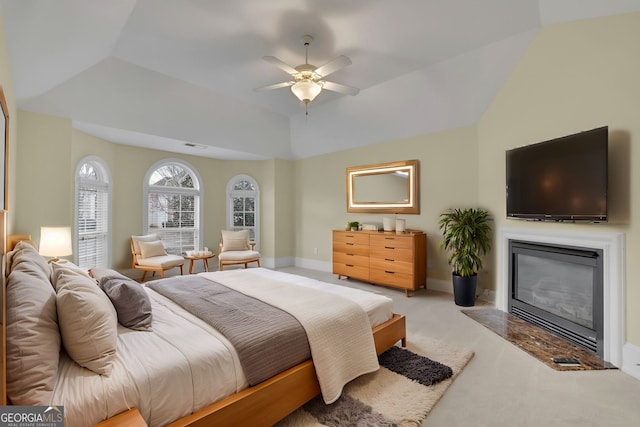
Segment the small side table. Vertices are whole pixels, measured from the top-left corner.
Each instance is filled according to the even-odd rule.
[[[193,270],[194,262],[197,260],[202,260],[204,265],[205,271],[209,272],[209,267],[208,260],[215,257],[217,255],[214,253],[208,253],[210,254],[202,255],[183,255],[183,258],[190,261],[189,270],[189,274],[193,274]]]

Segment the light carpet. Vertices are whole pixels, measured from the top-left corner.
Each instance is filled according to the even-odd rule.
[[[434,406],[473,356],[473,351],[455,348],[441,341],[419,336],[409,337],[407,347],[410,351],[450,367],[453,373],[450,378],[429,386],[425,386],[402,375],[393,372],[383,367],[374,373],[365,375],[351,382],[345,388],[342,396],[335,404],[327,406],[322,423],[302,407],[276,425],[280,427],[362,426],[419,426]],[[371,408],[365,418],[360,415],[367,406]]]

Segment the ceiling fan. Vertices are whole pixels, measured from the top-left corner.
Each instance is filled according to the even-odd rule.
[[[291,75],[292,80],[254,89],[256,91],[262,91],[276,89],[286,87],[290,87],[294,95],[301,101],[305,103],[305,107],[324,89],[353,96],[359,94],[359,89],[354,87],[344,85],[324,80],[325,77],[351,64],[351,60],[347,57],[342,55],[322,66],[317,67],[308,63],[308,48],[314,37],[305,34],[302,38],[305,48],[305,63],[297,66],[293,67],[273,56],[263,56],[264,60],[278,67]]]

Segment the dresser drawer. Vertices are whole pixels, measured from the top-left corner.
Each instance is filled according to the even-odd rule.
[[[335,242],[348,243],[360,245],[369,245],[369,234],[362,232],[351,232],[333,231],[333,241]]]
[[[371,258],[369,266],[373,270],[390,271],[388,272],[402,273],[412,275],[413,273],[414,265],[412,262],[400,261],[388,259]]]
[[[407,296],[409,291],[415,291],[418,287],[425,286],[426,280],[426,234],[414,231],[407,233],[383,232],[364,230],[355,232],[339,230],[333,230],[333,257],[332,261],[333,273],[340,277],[346,277],[397,288],[404,289]]]
[[[413,250],[409,249],[402,248],[384,247],[380,247],[374,246],[369,249],[369,254],[371,258],[384,259],[407,262],[413,262],[414,255]]]
[[[413,240],[411,236],[406,236],[390,234],[382,234],[380,235],[372,235],[370,239],[370,245],[378,247],[387,247],[402,248],[411,249],[413,246]]]
[[[355,243],[351,242],[333,242],[333,253],[342,253],[356,255],[369,256],[369,245],[359,245]]]
[[[414,285],[414,277],[412,274],[408,274],[383,270],[371,269],[370,272],[370,276],[369,280],[374,283],[377,283],[400,288],[415,290],[416,288]]]
[[[333,274],[341,276],[346,276],[352,278],[359,279],[365,281],[369,281],[369,267],[356,266],[354,265],[337,263],[333,262]]]
[[[357,266],[362,267],[369,267],[369,257],[365,255],[350,254],[334,251],[333,256],[333,263]]]

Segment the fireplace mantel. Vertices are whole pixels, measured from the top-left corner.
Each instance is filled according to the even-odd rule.
[[[505,228],[498,228],[498,250],[497,267],[498,277],[496,293],[496,306],[499,310],[508,312],[509,264],[509,240],[519,240],[540,243],[601,249],[603,252],[604,270],[603,284],[604,314],[604,360],[622,368],[626,315],[625,317],[625,257],[624,234],[598,231],[586,232],[582,229],[578,231],[559,230],[551,227],[541,228]]]

